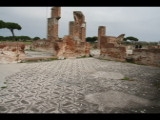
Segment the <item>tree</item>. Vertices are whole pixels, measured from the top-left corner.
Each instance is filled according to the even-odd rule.
[[[0,36],[0,41],[5,39],[4,38],[3,36]]]
[[[15,37],[14,33],[14,29],[21,30],[22,28],[19,24],[10,22],[6,22],[5,24],[5,28],[9,29],[11,31],[13,38]]]
[[[125,41],[130,40],[132,44],[136,41],[138,41],[138,38],[131,36],[129,36],[123,39]]]
[[[5,22],[1,20],[0,21],[0,29],[5,28]]]
[[[86,40],[88,42],[94,42],[98,39],[95,35],[94,37],[87,37]]]
[[[33,40],[39,40],[41,38],[39,37],[34,37]]]
[[[130,36],[125,38],[124,37],[124,41],[130,40],[131,41],[138,41],[138,38],[137,38]]]
[[[15,38],[21,41],[31,40],[32,39],[28,36],[16,36]]]

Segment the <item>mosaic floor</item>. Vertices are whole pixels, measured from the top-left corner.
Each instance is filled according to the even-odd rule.
[[[159,84],[160,78],[160,68],[133,64],[103,60],[92,58],[82,58],[78,59],[57,60],[49,62],[27,63],[21,70],[21,71],[6,77],[6,81],[7,87],[0,90],[0,113],[148,113],[153,112],[160,113],[160,87],[155,85],[155,83]]]

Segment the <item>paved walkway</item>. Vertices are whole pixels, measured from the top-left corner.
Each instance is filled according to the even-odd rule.
[[[24,64],[17,63],[19,64],[15,63],[0,63],[0,89],[4,87],[6,87],[6,82],[5,77],[6,77],[20,71],[20,69],[24,67],[25,66],[25,62]]]
[[[57,60],[49,62],[29,63],[25,64],[21,70],[5,78],[7,82],[7,87],[1,90],[0,91],[0,113],[146,113],[155,112],[160,113],[160,68],[119,62],[100,60],[93,58],[81,58],[79,59],[75,59]]]

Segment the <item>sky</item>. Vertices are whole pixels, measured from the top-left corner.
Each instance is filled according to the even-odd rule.
[[[90,37],[97,36],[98,34],[98,27],[101,26],[106,26],[106,35],[109,36],[118,36],[121,34],[125,34],[125,37],[131,36],[135,37],[139,39],[139,41],[144,41],[155,42],[160,41],[160,7],[61,7],[61,18],[59,21],[59,37],[63,38],[62,37],[69,34],[69,21],[74,21],[73,15],[73,11],[80,11],[85,15],[86,27],[86,37]],[[47,38],[47,18],[51,18],[51,7],[0,7],[0,20],[2,20],[6,22],[12,22],[17,23],[22,26],[22,30],[16,30],[14,31],[16,36],[28,36],[32,37],[32,38],[37,36],[41,38],[41,39],[46,38]],[[11,32],[7,29],[0,29],[0,36],[12,36]]]

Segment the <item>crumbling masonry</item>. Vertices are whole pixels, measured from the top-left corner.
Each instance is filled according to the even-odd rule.
[[[105,33],[106,31],[106,27],[104,26],[99,26],[98,31],[98,45],[100,49],[100,57],[106,58],[109,59],[116,60],[125,61],[126,55],[126,47],[122,45],[121,46],[121,42],[122,42],[125,35],[126,34],[122,34],[117,37],[112,36],[108,36],[104,35],[107,33]]]
[[[56,56],[61,59],[63,58],[76,57],[89,56],[90,52],[90,44],[86,42],[86,26],[85,17],[81,11],[74,11],[73,13],[74,21],[70,21],[69,24],[69,35],[64,36],[61,41],[58,38],[58,21],[60,17],[60,7],[56,7],[52,8],[52,16],[51,20],[49,19],[50,22],[48,22],[49,25],[48,30],[48,38],[51,42],[52,40],[54,45],[54,49],[56,52]]]
[[[51,12],[51,18],[48,18],[48,30],[47,34],[48,40],[54,42],[55,40],[59,40],[58,34],[58,30],[59,24],[58,25],[59,20],[61,17],[61,7],[52,7]]]
[[[61,17],[61,7],[52,7],[51,10],[51,16],[52,17],[48,18],[48,23],[47,36],[47,40],[41,40],[33,41],[33,43],[31,47],[32,50],[43,51],[49,52],[54,54],[52,55],[56,55],[56,52],[54,47],[56,43],[55,42],[59,40],[58,32],[59,24],[58,25],[59,20]]]
[[[85,17],[81,11],[75,11],[73,12],[74,20],[76,21],[70,21],[69,26],[69,35],[71,36],[76,40],[83,42],[85,42],[86,36],[86,26]]]
[[[44,40],[34,41],[32,45],[32,49],[35,50],[51,52],[60,59],[62,59],[72,57],[80,57],[89,56],[90,54],[90,45],[87,41],[86,43],[86,26],[85,17],[81,11],[73,11],[73,15],[74,21],[69,22],[69,35],[64,36],[62,39],[59,39],[59,35],[58,33],[59,27],[59,23],[58,23],[61,17],[61,7],[52,7],[51,10],[51,16],[52,17],[48,18],[47,40]]]
[[[100,42],[101,36],[105,36],[106,32],[106,27],[104,26],[99,26],[98,29],[98,48],[100,48]]]

